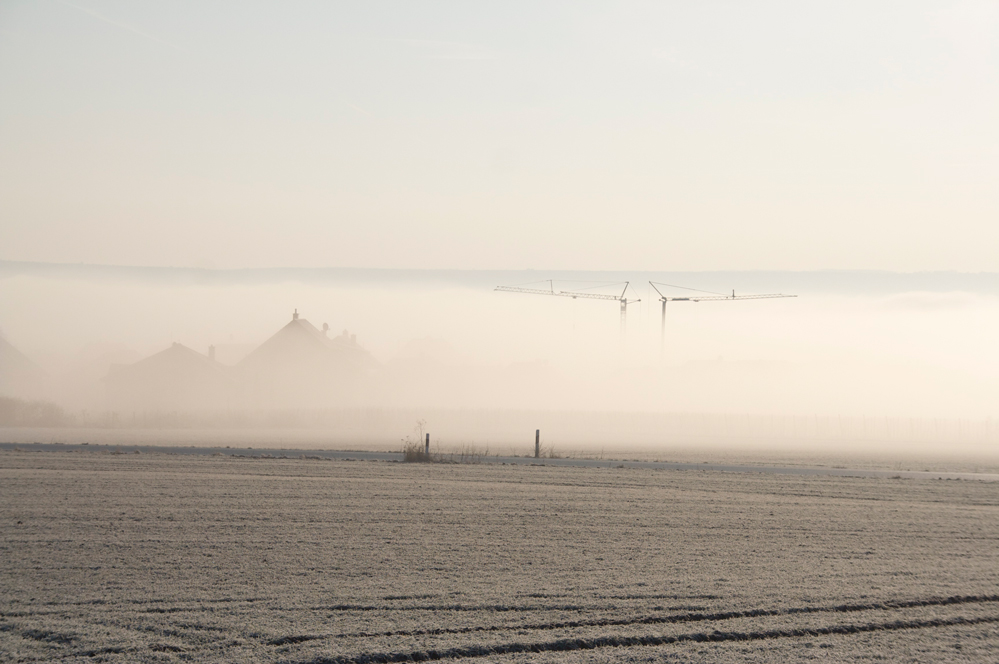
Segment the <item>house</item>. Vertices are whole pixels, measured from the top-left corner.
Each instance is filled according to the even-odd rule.
[[[37,398],[45,393],[47,378],[45,372],[4,338],[0,335],[0,395],[33,398]]]
[[[318,408],[342,405],[351,401],[377,364],[370,354],[356,343],[356,338],[345,331],[340,336],[330,337],[328,324],[321,330],[299,316],[296,310],[290,322],[234,366],[222,365],[215,360],[213,346],[205,356],[179,343],[131,365],[113,365],[105,380],[109,407],[116,411],[211,410],[225,408]]]
[[[233,379],[230,369],[215,362],[213,358],[197,352],[179,343],[173,343],[169,348],[130,365],[112,365],[105,382],[109,405],[115,411],[161,411],[213,409],[229,407],[235,394]]]
[[[351,399],[377,365],[373,357],[356,342],[356,338],[345,330],[339,336],[329,337],[329,325],[324,324],[321,330],[299,316],[296,309],[291,321],[235,366],[243,402],[252,406],[265,406],[281,408],[318,407],[342,404]]]

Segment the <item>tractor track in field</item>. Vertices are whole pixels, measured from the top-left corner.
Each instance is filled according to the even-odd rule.
[[[999,623],[999,615],[974,618],[957,617],[946,619],[900,620],[885,622],[838,625],[824,627],[733,632],[697,632],[671,636],[607,636],[588,639],[583,638],[524,643],[518,642],[489,645],[473,645],[440,650],[382,653],[367,653],[354,656],[322,657],[296,661],[295,664],[381,664],[461,659],[527,653],[561,652],[644,646],[658,646],[690,643],[744,642],[833,635],[847,635],[876,632],[886,632],[957,626],[969,626]]]
[[[999,603],[999,595],[967,595],[902,601],[777,609],[755,609],[739,611],[709,612],[692,612],[668,615],[656,615],[617,619],[603,619],[479,626],[472,627],[344,633],[320,635],[292,635],[271,639],[266,643],[277,646],[326,639],[431,636],[530,630],[539,631],[596,627],[618,627],[636,625],[676,624],[702,622],[714,622],[745,618],[775,617],[827,613],[852,613],[879,610],[900,610],[914,608],[974,604]],[[488,606],[482,610],[491,610]]]

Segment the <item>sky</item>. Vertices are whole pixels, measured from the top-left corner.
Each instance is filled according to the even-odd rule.
[[[5,0],[0,9],[0,260],[221,268],[284,267],[642,270],[802,270],[837,269],[999,271],[999,2],[644,3],[538,2],[119,2],[103,0]]]

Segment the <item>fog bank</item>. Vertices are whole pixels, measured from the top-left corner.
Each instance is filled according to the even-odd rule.
[[[12,352],[5,352],[0,391],[4,396],[54,401],[77,419],[84,410],[90,427],[237,427],[246,413],[274,413],[270,427],[288,412],[287,426],[339,430],[342,437],[386,443],[406,435],[415,420],[442,413],[436,428],[444,437],[498,443],[528,435],[543,424],[548,434],[589,446],[616,440],[645,445],[724,439],[769,444],[788,438],[819,441],[883,440],[986,442],[996,437],[991,423],[999,397],[999,351],[993,342],[999,323],[999,279],[992,275],[825,272],[805,273],[541,273],[312,270],[224,271],[2,263],[0,267],[0,329]],[[179,347],[187,360],[208,368],[221,384],[204,393],[185,393],[188,384],[149,374],[156,391],[125,389],[132,401],[114,397],[110,376]],[[651,279],[712,292],[785,292],[798,298],[774,300],[671,302],[667,308],[665,343],[661,340],[660,304],[647,282]],[[492,288],[547,276],[561,288],[619,294],[623,275],[631,279],[625,333],[621,334],[618,302],[497,292]],[[295,310],[330,363],[319,369],[313,356],[289,346],[249,373],[259,349],[291,324]],[[348,424],[322,412],[383,413],[365,424],[360,415]],[[338,364],[343,352],[362,357],[354,375]]]

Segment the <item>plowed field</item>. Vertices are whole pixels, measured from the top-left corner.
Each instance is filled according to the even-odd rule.
[[[198,661],[282,662],[513,661],[993,661],[999,658],[999,484],[989,482],[838,477],[619,468],[423,464],[189,456],[0,451],[0,661]]]

